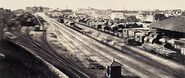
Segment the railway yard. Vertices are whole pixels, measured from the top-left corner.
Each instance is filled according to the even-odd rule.
[[[15,19],[20,22],[20,26],[14,28],[6,28],[3,39],[6,41],[2,43],[4,44],[7,42],[22,48],[25,50],[17,49],[14,46],[12,51],[2,52],[0,51],[0,62],[8,56],[15,57],[14,59],[18,60],[27,70],[21,71],[23,75],[35,74],[33,76],[29,76],[29,78],[41,78],[39,77],[46,78],[114,78],[112,73],[118,72],[117,77],[121,74],[121,78],[183,78],[185,75],[185,59],[183,54],[184,50],[176,50],[176,46],[174,42],[178,40],[173,41],[173,45],[169,44],[172,37],[167,38],[166,35],[163,38],[164,34],[160,32],[165,31],[160,29],[157,32],[156,29],[142,27],[142,25],[136,24],[124,24],[120,23],[116,24],[111,23],[112,21],[104,19],[99,19],[97,20],[88,18],[76,17],[71,16],[67,14],[60,15],[55,17],[48,13],[25,13],[20,16],[13,19]],[[121,67],[115,69],[117,70],[113,72],[113,66]],[[13,52],[14,48],[17,53],[17,54]],[[0,48],[0,50],[4,51],[3,48]],[[169,40],[164,41],[164,38]],[[5,47],[1,44],[0,47],[1,47]],[[27,74],[22,72],[27,71]],[[40,74],[40,77],[35,75]],[[22,60],[21,58],[25,59],[27,60]],[[31,70],[35,70],[32,73]],[[113,63],[117,63],[116,65]],[[0,67],[3,68],[3,66]]]
[[[180,73],[178,74],[182,74],[182,72],[175,68],[181,67],[179,68],[184,68],[184,66],[179,64],[177,64],[174,62],[160,57],[149,53],[136,47],[137,48],[125,45],[122,40],[117,37],[95,30],[79,24],[76,25],[80,27],[80,28],[87,29],[87,31],[90,31],[94,33],[90,34],[87,34],[82,31],[74,31],[75,29],[71,27],[69,27],[56,21],[56,20],[43,15],[42,17],[50,24],[53,29],[54,30],[49,33],[54,33],[57,37],[57,41],[51,41],[53,40],[50,41],[57,44],[55,45],[57,45],[61,44],[56,42],[61,42],[62,45],[65,46],[68,51],[71,52],[71,55],[76,56],[78,60],[88,67],[86,64],[87,60],[87,58],[90,59],[94,60],[104,67],[104,68],[111,63],[113,59],[114,59],[123,65],[122,70],[122,74],[123,76],[136,77],[141,77],[145,78],[152,77],[156,78],[160,77],[164,77],[169,78],[169,77],[174,78],[174,75]],[[113,46],[113,44],[109,43],[108,44],[104,41],[102,40],[105,38],[100,38],[104,36],[105,37],[113,37],[110,39],[115,39],[115,44],[117,40],[118,41],[120,41],[116,43],[121,43],[122,41],[122,47]],[[101,34],[98,36],[96,35]]]

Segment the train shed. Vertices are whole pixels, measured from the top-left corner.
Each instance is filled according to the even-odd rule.
[[[184,41],[185,35],[185,17],[183,16],[180,16],[176,17],[171,17],[165,20],[161,21],[157,23],[154,23],[148,26],[151,27],[153,29],[157,29],[157,30],[162,36],[161,40],[162,39],[163,39],[162,41],[166,43],[171,44],[176,50],[180,51],[182,55],[185,55],[185,39]]]

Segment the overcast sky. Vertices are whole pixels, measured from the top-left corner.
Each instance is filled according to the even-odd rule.
[[[99,9],[114,9],[121,10],[125,9],[132,10],[137,10],[160,9],[181,9],[185,10],[185,0],[0,0],[0,7],[11,9],[25,9],[26,6],[46,6],[52,8],[65,8],[67,7],[72,9],[83,8],[91,7]]]

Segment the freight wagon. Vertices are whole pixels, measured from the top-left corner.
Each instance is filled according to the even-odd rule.
[[[159,55],[166,57],[171,57],[175,54],[177,54],[177,52],[166,48],[162,45],[158,44],[153,44],[147,43],[149,44],[144,43],[143,45],[142,43],[142,46],[145,50],[156,54]]]

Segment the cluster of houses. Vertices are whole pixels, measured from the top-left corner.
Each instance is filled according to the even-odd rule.
[[[87,8],[89,9],[78,9],[77,11],[73,11],[69,9],[67,9],[59,11],[54,10],[56,11],[46,12],[56,17],[61,16],[67,16],[68,18],[72,17],[71,18],[75,17],[76,18],[82,18],[83,20],[87,19],[86,20],[92,19],[93,20],[100,20],[98,21],[105,20],[110,22],[106,25],[119,24],[125,23],[123,24],[125,25],[129,25],[127,24],[134,25],[134,23],[135,23],[139,25],[141,24],[142,26],[138,28],[137,26],[136,28],[132,27],[124,28],[123,31],[123,37],[127,37],[127,38],[131,37],[137,42],[141,43],[141,44],[145,43],[149,43],[153,44],[154,43],[162,45],[170,49],[171,49],[175,50],[179,52],[183,55],[185,55],[185,34],[184,30],[185,26],[185,17],[183,16],[182,16],[184,12],[181,10],[168,10],[162,11],[158,10],[150,11],[136,11],[120,10],[120,11],[108,9],[109,10],[100,10],[92,8]],[[155,16],[157,14],[162,14],[167,18],[163,20],[157,20]]]
[[[29,12],[35,13],[36,12],[46,12],[50,10],[50,8],[46,7],[38,6],[40,7],[34,6],[36,7],[26,7],[26,11]]]
[[[164,11],[159,10],[155,10],[141,11],[143,10],[139,11],[133,10],[134,11],[128,10],[115,10],[109,9],[105,10],[101,10],[89,7],[89,8],[84,9],[84,8],[77,9],[76,11],[72,11],[71,9],[56,9],[48,12],[54,15],[52,16],[56,16],[56,17],[61,15],[62,12],[62,14],[71,15],[75,17],[79,16],[81,17],[95,19],[100,19],[98,18],[106,19],[110,19],[115,21],[116,23],[117,21],[124,22],[130,22],[130,23],[134,22],[141,23],[145,26],[146,26],[150,25],[147,23],[154,23],[158,22],[158,18],[157,20],[155,16],[157,14],[163,14],[166,18],[176,16],[180,16],[185,13],[184,12],[184,11],[178,9],[176,10],[162,10]]]

